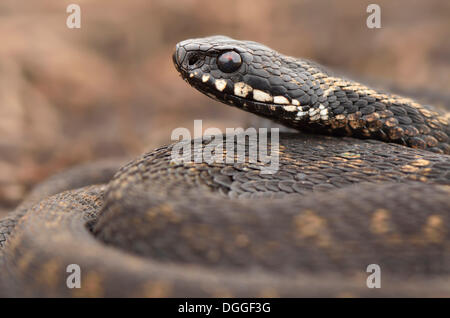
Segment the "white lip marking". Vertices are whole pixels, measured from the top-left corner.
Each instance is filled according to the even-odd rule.
[[[302,117],[307,115],[308,113],[309,112],[304,112],[300,111],[297,113],[297,117]]]
[[[251,86],[243,82],[239,82],[234,84],[234,93],[236,96],[245,97],[249,94],[248,93],[252,91],[253,89]]]
[[[288,99],[283,96],[275,96],[274,99],[274,103],[279,104],[289,104],[289,103]]]
[[[225,88],[227,84],[226,80],[222,79],[220,79],[215,81],[215,86],[218,91],[222,92]]]
[[[282,107],[285,108],[283,109],[289,112],[292,112],[297,110],[297,107],[292,105],[288,105],[290,106],[286,106]]]
[[[294,105],[299,106],[300,104],[298,100],[294,99],[293,98],[291,103]]]
[[[208,81],[210,77],[210,75],[209,74],[205,74],[203,75],[202,76],[202,82],[204,82],[204,83]]]
[[[263,102],[272,102],[273,100],[272,96],[269,94],[260,90],[256,89],[254,89],[253,92],[253,96],[254,100],[260,101]]]

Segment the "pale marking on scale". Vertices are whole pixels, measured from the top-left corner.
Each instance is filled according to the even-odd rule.
[[[273,101],[273,97],[269,94],[260,90],[256,89],[254,89],[253,92],[253,96],[254,100],[260,101],[263,102],[271,102]]]
[[[321,119],[324,120],[324,121],[329,119],[328,116],[328,109],[324,108],[325,109],[320,110],[319,114]],[[321,106],[323,106],[322,104]]]
[[[288,105],[290,106],[283,106],[284,110],[290,112],[296,111],[297,109],[297,107],[292,105]]]
[[[303,117],[307,115],[309,113],[307,112],[300,111],[297,113],[297,117]]]
[[[223,79],[220,79],[215,81],[215,86],[218,91],[222,92],[225,88],[227,84],[227,81]]]
[[[314,108],[312,108],[309,110],[309,114],[310,118],[311,116],[315,116],[318,112],[318,110]]]
[[[202,77],[202,82],[205,83],[209,80],[210,76],[209,74],[203,74]]]
[[[248,93],[252,91],[253,89],[251,86],[243,82],[239,82],[234,84],[234,93],[236,96],[245,97],[249,94]]]
[[[282,96],[275,96],[273,100],[274,100],[274,103],[279,104],[290,104],[288,99],[286,97]]]

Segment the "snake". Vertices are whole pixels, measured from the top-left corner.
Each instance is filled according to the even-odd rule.
[[[377,90],[333,73],[315,62],[284,55],[258,42],[235,40],[224,35],[179,41],[172,56],[176,71],[190,86],[213,99],[295,129],[289,132],[271,130],[265,134],[269,152],[278,158],[276,170],[266,171],[268,163],[260,157],[249,160],[256,143],[247,134],[222,134],[180,141],[154,149],[127,163],[112,160],[85,164],[57,174],[36,187],[18,207],[0,221],[0,296],[7,297],[344,297],[450,296],[450,160],[448,113],[403,97]],[[79,268],[79,286],[68,286],[73,273],[71,265]],[[214,160],[192,160],[192,155],[214,152]],[[228,149],[243,149],[246,159],[239,161],[237,153]],[[234,148],[216,147],[223,138]],[[378,279],[374,277],[370,265],[378,268]],[[173,160],[181,149],[183,160]],[[378,285],[369,284],[372,279],[379,281]]]

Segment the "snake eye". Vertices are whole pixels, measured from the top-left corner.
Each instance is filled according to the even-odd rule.
[[[235,71],[241,66],[242,62],[241,56],[236,52],[234,51],[230,51],[224,53],[219,56],[217,62],[218,66],[221,71],[226,73],[230,73]]]

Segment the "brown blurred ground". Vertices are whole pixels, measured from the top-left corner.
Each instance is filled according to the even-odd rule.
[[[241,1],[166,1],[130,0],[29,1],[1,0],[0,8],[0,214],[16,205],[33,185],[53,173],[76,163],[112,156],[132,156],[170,141],[170,132],[178,126],[192,128],[194,119],[204,119],[204,127],[238,127],[245,118],[241,111],[218,104],[190,88],[179,78],[172,65],[171,56],[175,43],[186,38],[218,34],[262,42],[286,54],[309,58],[339,70],[378,82],[398,85],[399,90],[416,91],[425,89],[435,93],[450,92],[450,2],[446,0],[424,1],[375,1],[382,7],[382,29],[368,30],[365,25],[367,5],[374,1]],[[75,2],[82,8],[82,28],[74,31],[66,27],[66,5]]]

